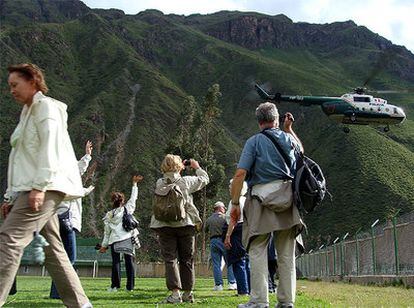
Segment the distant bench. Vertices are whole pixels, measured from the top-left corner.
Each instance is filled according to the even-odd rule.
[[[77,246],[77,254],[75,264],[75,268],[82,267],[92,267],[92,276],[93,278],[97,277],[99,267],[111,267],[112,263],[111,253],[99,253],[98,249],[96,251],[94,246]],[[31,257],[32,249],[30,245],[24,250],[20,265],[26,267],[35,265],[32,261]],[[44,266],[42,266],[41,273],[42,277],[46,275],[46,271]]]

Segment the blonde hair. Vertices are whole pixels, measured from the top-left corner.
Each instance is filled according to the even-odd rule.
[[[42,71],[37,65],[30,63],[21,63],[23,64],[12,65],[8,67],[8,70],[9,74],[14,73],[14,72],[20,74],[18,75],[28,81],[34,81],[36,89],[40,91],[45,94],[48,92],[48,88],[45,81],[44,75]]]
[[[171,154],[167,154],[163,160],[160,168],[163,173],[172,172],[179,172],[182,170],[183,166],[182,160],[180,156]]]

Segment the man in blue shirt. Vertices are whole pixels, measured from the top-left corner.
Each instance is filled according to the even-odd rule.
[[[250,260],[251,272],[251,288],[250,299],[248,303],[239,305],[240,308],[260,308],[269,307],[267,249],[272,231],[275,235],[274,243],[278,254],[279,268],[279,285],[277,291],[278,307],[294,307],[296,287],[295,252],[295,244],[296,236],[303,225],[298,210],[292,203],[291,179],[294,174],[295,160],[294,147],[303,152],[302,144],[292,129],[293,117],[291,113],[286,113],[282,131],[279,127],[279,114],[275,104],[267,102],[259,105],[256,111],[256,116],[260,130],[270,134],[277,140],[280,149],[288,159],[287,161],[269,138],[262,133],[257,134],[248,139],[243,149],[233,181],[231,193],[233,206],[231,214],[231,219],[236,221],[240,215],[240,208],[238,204],[243,181],[247,179],[249,190],[244,209],[243,244],[247,247]],[[290,200],[286,209],[278,212],[266,207],[262,203],[263,199],[254,194],[259,191],[264,195],[280,191]],[[281,186],[287,189],[280,190]]]

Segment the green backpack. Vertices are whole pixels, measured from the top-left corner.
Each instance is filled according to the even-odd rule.
[[[181,220],[185,218],[186,214],[185,209],[185,202],[183,194],[180,187],[177,185],[177,181],[170,183],[163,183],[155,189],[153,199],[153,213],[155,218],[160,221],[167,222],[176,222]]]

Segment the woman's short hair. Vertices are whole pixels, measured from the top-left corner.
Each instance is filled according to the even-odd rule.
[[[182,170],[183,166],[182,160],[180,156],[171,154],[167,154],[163,160],[160,168],[162,172],[162,173],[173,172],[179,172]]]
[[[20,77],[24,78],[25,80],[29,81],[33,80],[35,84],[35,87],[43,93],[45,94],[48,92],[48,88],[45,81],[44,75],[42,71],[37,65],[29,63],[21,63],[23,64],[12,65],[8,67],[8,70],[9,74],[14,73],[18,73]]]
[[[259,123],[263,123],[274,122],[275,120],[279,120],[279,115],[278,110],[275,104],[270,102],[267,102],[260,104],[256,109],[255,113],[257,120]]]
[[[119,192],[112,192],[111,196],[111,200],[113,204],[112,208],[114,209],[119,207],[123,205],[125,200],[125,197],[123,193]]]

